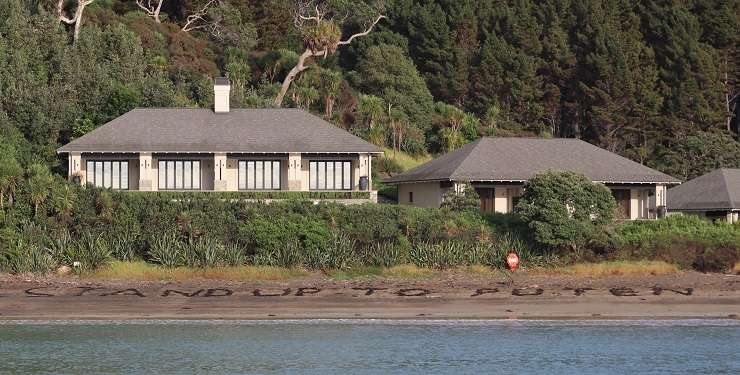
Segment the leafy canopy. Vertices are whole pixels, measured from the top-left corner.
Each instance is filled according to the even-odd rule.
[[[525,184],[524,192],[515,209],[533,231],[535,240],[541,244],[552,247],[569,247],[573,249],[577,249],[584,245],[593,233],[612,221],[616,203],[609,189],[602,184],[592,182],[584,176],[573,172],[547,171],[536,175]]]

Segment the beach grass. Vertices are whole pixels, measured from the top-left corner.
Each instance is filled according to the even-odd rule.
[[[418,267],[411,264],[401,265],[386,268],[384,267],[359,267],[341,270],[332,270],[326,271],[329,277],[336,280],[343,280],[367,278],[392,278],[415,279],[424,279],[431,278],[439,274],[439,270]]]
[[[431,155],[413,156],[401,151],[397,151],[394,158],[394,153],[392,149],[388,148],[384,148],[384,157],[395,160],[401,167],[405,171],[409,170],[432,159]]]
[[[548,268],[539,268],[528,271],[535,274],[560,275],[568,275],[582,277],[624,276],[651,276],[677,273],[679,270],[677,266],[672,264],[661,261],[607,261],[596,263],[580,263],[562,267]]]
[[[179,281],[196,279],[247,281],[260,280],[284,280],[309,275],[305,270],[263,266],[216,267],[212,268],[192,268],[188,267],[166,268],[141,261],[126,262],[116,261],[93,272],[84,274],[83,278],[114,280],[171,281]]]

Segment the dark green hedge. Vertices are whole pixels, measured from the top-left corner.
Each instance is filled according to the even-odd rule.
[[[364,191],[332,192],[326,192],[312,191],[308,192],[302,191],[267,191],[233,192],[189,191],[177,192],[169,191],[147,192],[135,192],[125,192],[128,194],[153,195],[163,199],[176,200],[203,199],[242,200],[249,199],[269,199],[292,200],[340,199],[370,199],[370,192]]]

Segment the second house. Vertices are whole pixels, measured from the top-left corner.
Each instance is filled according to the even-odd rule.
[[[538,173],[550,170],[570,171],[582,174],[593,181],[603,183],[610,189],[618,204],[617,217],[625,219],[645,219],[656,218],[665,211],[667,187],[680,183],[677,179],[585,142],[577,139],[509,138],[482,138],[463,147],[417,167],[405,173],[389,178],[385,182],[397,185],[399,203],[427,207],[441,207],[444,192],[456,188],[462,183],[471,183],[480,197],[480,210],[507,213],[512,212],[527,180]]]

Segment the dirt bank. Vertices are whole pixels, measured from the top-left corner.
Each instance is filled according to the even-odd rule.
[[[449,274],[426,280],[372,278],[359,280],[335,281],[318,274],[288,281],[240,282],[209,280],[193,280],[182,282],[88,281],[76,278],[31,278],[0,276],[0,319],[298,319],[321,318],[465,319],[511,318],[534,319],[632,318],[637,319],[682,318],[737,318],[740,313],[740,276],[683,272],[665,276],[584,278],[564,276],[539,276],[520,274],[511,279],[503,277]]]

